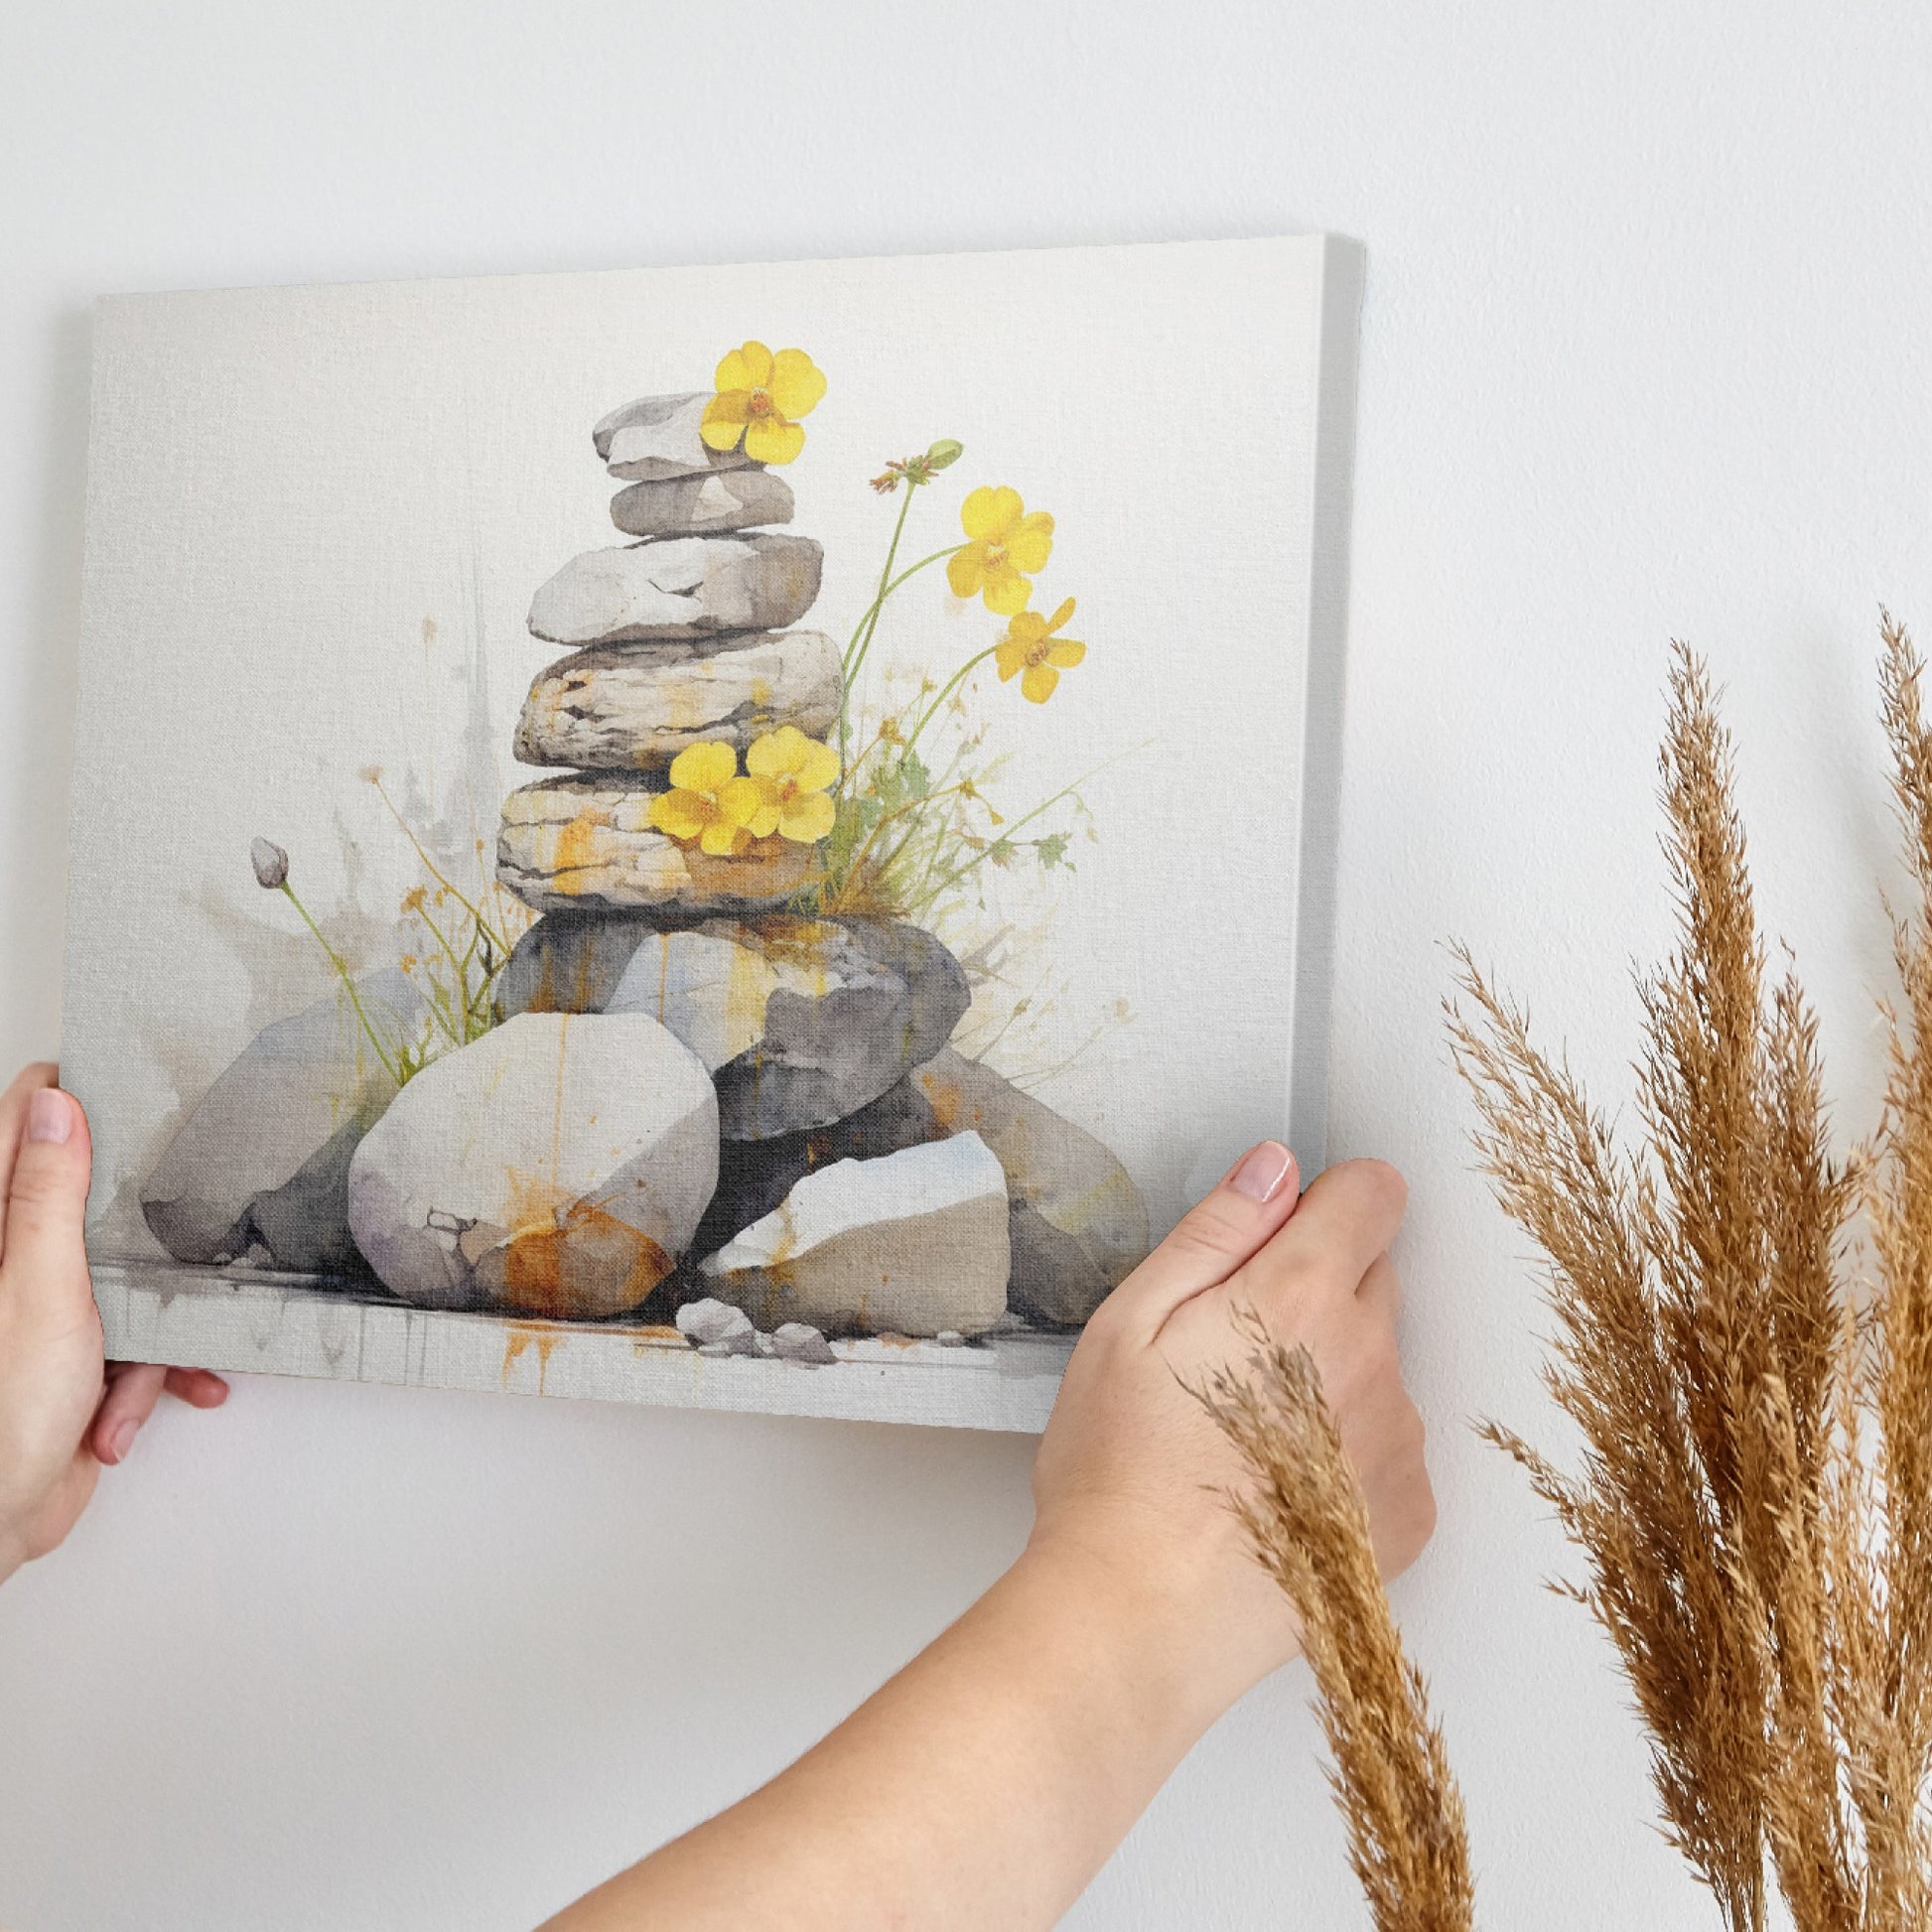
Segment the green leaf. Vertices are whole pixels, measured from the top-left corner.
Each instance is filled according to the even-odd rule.
[[[1042,870],[1050,870],[1056,867],[1070,871],[1074,870],[1066,856],[1069,841],[1067,832],[1061,831],[1043,837],[1035,842],[1035,855]]]

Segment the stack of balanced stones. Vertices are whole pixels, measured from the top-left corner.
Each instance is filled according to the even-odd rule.
[[[647,1015],[669,1031],[712,1074],[719,1109],[718,1184],[682,1255],[682,1298],[724,1301],[767,1322],[794,1315],[827,1325],[976,1333],[1006,1315],[1010,1257],[1005,1173],[978,1134],[945,1135],[908,1076],[940,1053],[971,1000],[964,970],[930,932],[887,919],[801,917],[786,909],[809,880],[832,819],[843,681],[839,648],[826,633],[798,626],[818,593],[822,549],[813,539],[772,529],[792,516],[793,494],[783,479],[739,451],[708,448],[701,433],[708,395],[641,397],[607,416],[593,431],[597,453],[621,482],[612,519],[633,541],[577,556],[535,594],[529,629],[570,652],[534,678],[514,738],[519,760],[569,769],[514,790],[502,806],[497,878],[544,915],[518,945],[498,985],[498,1014]]]
[[[822,741],[838,722],[842,692],[840,649],[824,632],[793,627],[816,600],[823,552],[814,539],[769,528],[790,521],[794,496],[784,480],[737,451],[712,451],[699,435],[708,395],[647,396],[613,412],[595,427],[595,450],[624,486],[611,504],[614,523],[636,541],[575,557],[535,594],[528,621],[533,635],[571,650],[534,680],[516,732],[515,756],[528,764],[568,767],[570,774],[521,787],[504,804],[498,851],[498,879],[542,911],[645,908],[681,916],[752,911],[783,904],[808,879],[812,846],[777,834],[750,840],[678,837],[684,825],[652,802],[672,787],[670,768],[684,751],[725,745],[740,757],[788,726],[783,750],[800,759],[799,741]],[[718,752],[704,752],[692,776],[717,779]],[[684,788],[698,810],[713,785]]]

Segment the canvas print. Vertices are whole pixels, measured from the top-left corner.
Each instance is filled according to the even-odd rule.
[[[1262,1133],[1317,1132],[1356,254],[1317,239],[139,299],[103,305],[96,370],[65,1058],[100,1147],[89,1240],[111,1352],[218,1366],[1002,1427],[1037,1427],[1076,1332],[1233,1149]]]

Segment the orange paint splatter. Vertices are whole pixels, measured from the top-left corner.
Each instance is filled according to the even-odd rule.
[[[597,835],[602,828],[595,807],[587,807],[579,812],[557,833],[552,882],[556,889],[567,894],[579,889],[569,875],[591,866],[596,856]]]
[[[538,1361],[537,1393],[544,1394],[549,1359],[563,1338],[563,1332],[544,1323],[518,1321],[507,1324],[501,1379],[504,1389],[508,1387],[513,1366],[532,1345],[536,1346]]]

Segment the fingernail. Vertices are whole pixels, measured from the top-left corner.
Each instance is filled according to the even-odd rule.
[[[126,1418],[116,1425],[110,1434],[108,1441],[110,1459],[117,1463],[125,1457],[130,1449],[137,1434],[138,1425],[132,1418]]]
[[[30,1101],[27,1126],[27,1138],[34,1142],[65,1143],[69,1139],[72,1125],[72,1107],[68,1097],[57,1088],[42,1088],[35,1092]]]
[[[1269,1141],[1254,1148],[1241,1163],[1229,1183],[1233,1190],[1264,1203],[1273,1198],[1293,1167],[1293,1157],[1289,1150],[1278,1142]]]

